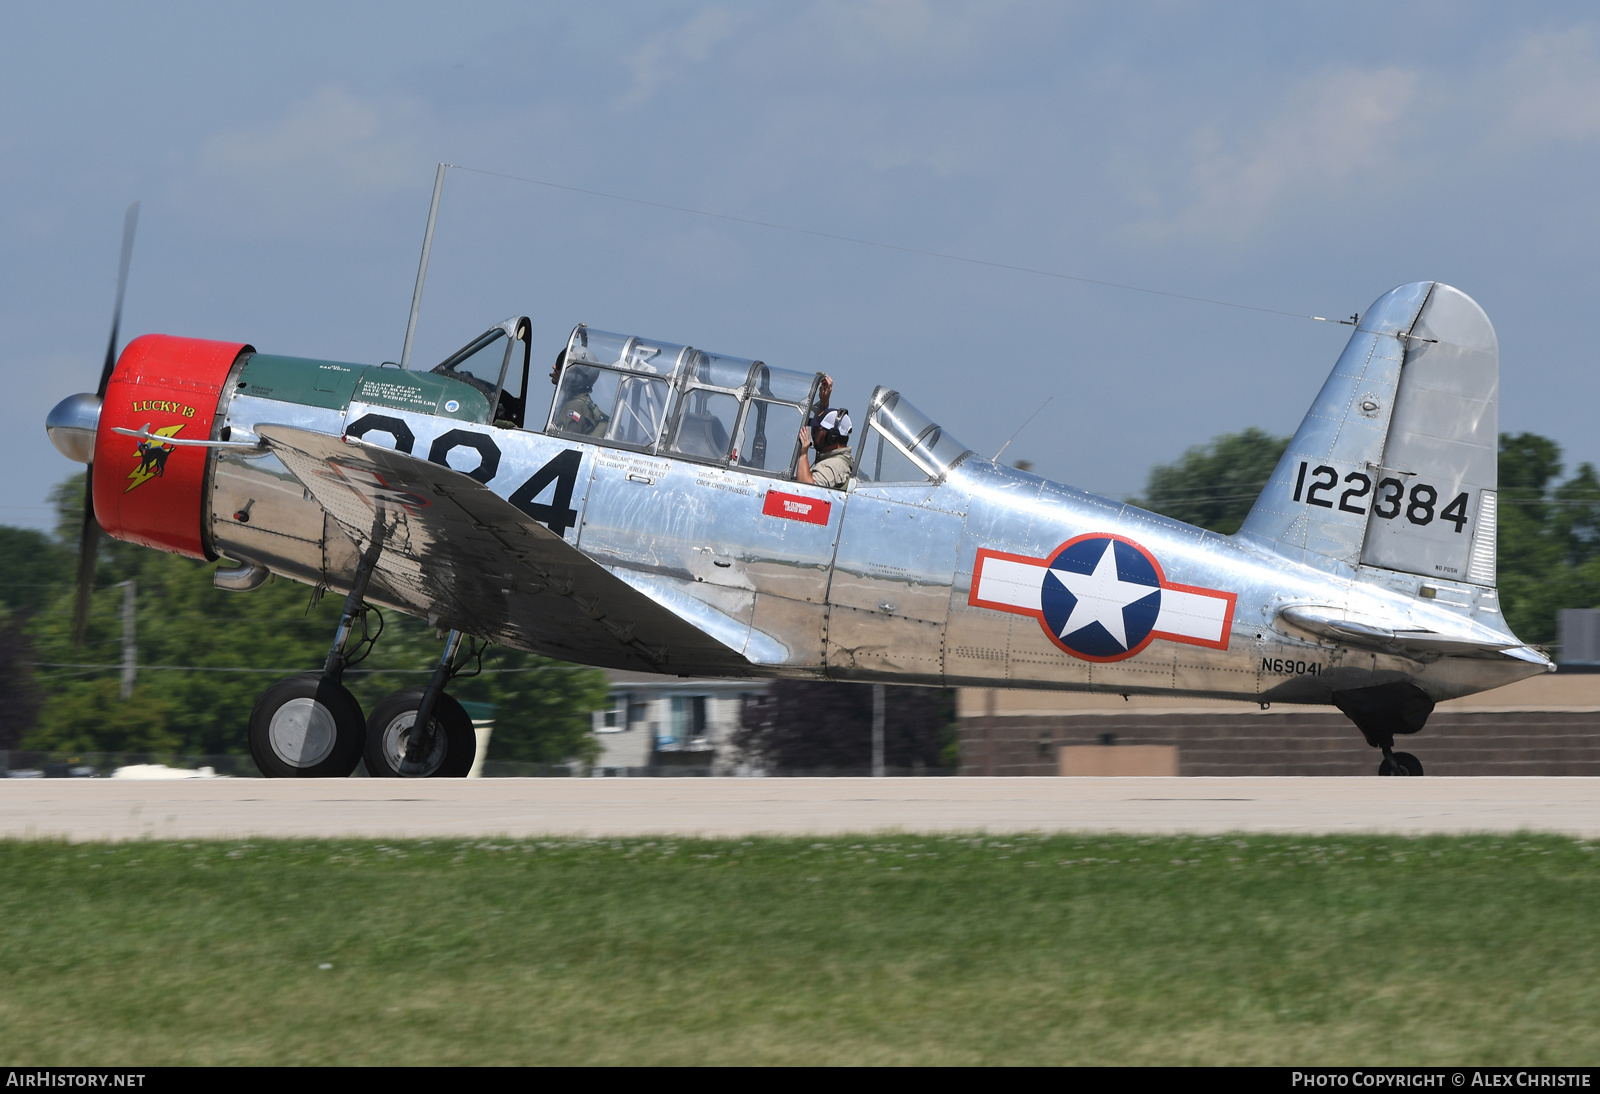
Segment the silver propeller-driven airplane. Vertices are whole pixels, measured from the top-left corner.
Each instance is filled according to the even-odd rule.
[[[1338,706],[1383,756],[1380,774],[1422,774],[1416,758],[1393,751],[1395,736],[1419,731],[1436,703],[1554,669],[1507,628],[1496,593],[1497,338],[1483,310],[1454,287],[1423,281],[1388,291],[1367,310],[1240,532],[1223,536],[982,459],[893,390],[876,389],[853,437],[854,474],[842,490],[802,482],[800,430],[818,408],[821,377],[654,340],[576,327],[559,359],[550,412],[529,417],[529,323],[521,317],[492,328],[429,372],[270,356],[247,345],[149,335],[130,342],[95,394],[69,397],[52,412],[47,429],[62,452],[91,465],[92,515],[109,535],[198,558],[237,560],[215,576],[218,586],[247,591],[272,573],[348,594],[324,672],[282,680],[260,698],[248,728],[253,757],[269,776],[347,776],[363,756],[374,775],[464,775],[473,753],[470,720],[444,689],[461,663],[463,639],[480,639],[584,664],[689,676],[797,678],[1177,695]],[[351,632],[368,602],[408,612],[450,633],[430,685],[386,698],[367,719],[340,682]]]

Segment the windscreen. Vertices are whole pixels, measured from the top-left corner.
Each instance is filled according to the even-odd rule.
[[[492,388],[498,383],[506,348],[506,333],[502,328],[496,327],[486,332],[431,370],[436,373],[452,373],[471,376]]]
[[[491,419],[498,425],[522,427],[525,415],[526,369],[529,352],[528,322],[525,317],[490,329],[440,363],[431,372],[469,381],[496,402]],[[508,329],[517,331],[514,338],[508,334]]]

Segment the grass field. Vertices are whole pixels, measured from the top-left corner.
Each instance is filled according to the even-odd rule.
[[[0,841],[0,1063],[15,1064],[897,1063],[1596,1064],[1600,1052],[1600,845],[1547,836],[1440,838],[881,837],[832,839],[59,844]]]

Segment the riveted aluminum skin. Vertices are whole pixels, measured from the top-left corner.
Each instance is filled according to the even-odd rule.
[[[244,588],[265,568],[305,582],[347,590],[360,552],[382,540],[368,598],[450,629],[570,661],[679,675],[785,677],[1201,696],[1268,702],[1327,703],[1337,691],[1408,682],[1440,701],[1550,670],[1548,659],[1518,642],[1505,623],[1492,582],[1498,348],[1483,312],[1458,290],[1424,281],[1385,293],[1362,318],[1240,533],[1223,536],[977,457],[887,388],[873,393],[856,453],[887,444],[904,459],[874,461],[874,478],[835,491],[794,481],[792,469],[738,450],[758,401],[798,414],[805,378],[740,360],[701,355],[721,368],[656,370],[649,382],[672,385],[617,438],[487,425],[486,404],[455,397],[442,376],[421,383],[335,363],[241,357],[223,387],[213,439],[264,442],[264,449],[210,451],[204,497],[206,550],[239,561],[225,581]],[[577,328],[567,350],[594,355],[596,373],[640,373],[638,346],[681,363],[701,351]],[[638,409],[618,385],[611,413]],[[766,454],[788,450],[774,432]]]
[[[209,501],[209,529],[212,551],[224,557],[264,565],[274,572],[305,583],[347,587],[354,574],[354,557],[330,569],[327,545],[329,529],[324,511],[272,450],[219,449],[213,454]],[[257,440],[256,428],[263,423],[284,424],[336,434],[341,430],[343,414],[338,410],[239,394],[228,397],[221,416],[232,441]],[[335,527],[334,536],[345,538]]]

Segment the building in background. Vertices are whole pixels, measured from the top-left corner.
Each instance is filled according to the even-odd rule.
[[[1558,658],[1562,672],[1580,671],[1600,672],[1600,609],[1563,609],[1558,612]]]
[[[1279,704],[1267,708],[1231,701],[974,688],[959,691],[962,775],[1371,776],[1381,759],[1346,717],[1333,708]],[[1419,735],[1397,739],[1396,748],[1416,754],[1429,775],[1600,776],[1600,673],[1566,670],[1527,679],[1501,688],[1439,704]]]
[[[652,674],[607,670],[611,686],[609,706],[594,713],[594,731],[603,749],[592,773],[598,776],[654,775],[729,775],[742,773],[732,743],[746,695],[763,690],[763,683],[746,680],[683,679]]]

